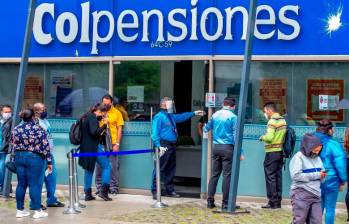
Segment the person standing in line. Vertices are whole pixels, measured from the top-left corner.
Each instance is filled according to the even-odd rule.
[[[276,106],[274,102],[269,102],[264,105],[264,116],[268,119],[267,128],[266,134],[260,137],[260,141],[263,141],[265,144],[265,151],[266,153],[264,163],[264,168],[268,201],[267,205],[261,207],[267,209],[274,209],[281,208],[282,194],[282,178],[283,156],[283,145],[286,134],[287,126],[285,119],[276,112]]]
[[[82,141],[80,145],[80,153],[99,153],[104,152],[104,148],[101,143],[103,142],[102,138],[104,137],[105,131],[107,127],[106,120],[104,120],[105,116],[107,112],[107,108],[102,104],[97,104],[85,115],[82,118]],[[92,196],[92,189],[91,191],[94,169],[95,171],[96,162],[100,165],[101,169],[101,178],[102,188],[98,196],[107,202],[113,200],[109,197],[108,192],[110,181],[111,168],[108,156],[99,156],[97,157],[79,157],[78,163],[84,170],[84,183],[85,201],[95,200],[95,197]],[[100,127],[99,122],[105,123]]]
[[[37,124],[41,127],[47,132],[47,136],[49,140],[50,149],[51,153],[51,157],[52,161],[51,160],[52,169],[50,173],[46,176],[46,174],[44,180],[45,184],[47,193],[46,207],[64,207],[65,205],[61,202],[59,201],[55,195],[56,189],[56,185],[57,173],[55,160],[53,154],[54,146],[51,128],[51,126],[48,120],[47,119],[47,113],[46,106],[42,103],[38,102],[40,103],[35,103],[33,107]],[[45,210],[46,208],[43,204],[41,209]]]
[[[17,178],[18,182],[16,190],[16,197],[17,209],[16,218],[22,218],[30,215],[30,213],[24,209],[24,202],[27,188],[29,187],[29,191],[31,208],[34,212],[33,217],[35,219],[47,217],[48,213],[44,212],[41,208],[41,195],[45,172],[46,168],[48,173],[52,171],[52,160],[49,140],[45,130],[35,122],[34,111],[31,109],[26,109],[19,114],[23,122],[21,124],[14,128],[11,138],[12,149],[15,154],[15,162]]]
[[[346,160],[346,156],[341,144],[332,138],[334,132],[332,120],[324,119],[319,121],[317,125],[317,129],[314,135],[321,139],[323,147],[320,157],[322,160],[325,169],[327,173],[326,177],[321,185],[322,201],[322,208],[325,215],[325,224],[333,224],[335,219],[335,213],[338,194],[341,190],[342,192],[347,182]]]
[[[228,206],[228,201],[230,185],[232,163],[234,146],[235,144],[236,127],[237,117],[234,113],[236,103],[234,99],[230,97],[226,97],[223,102],[223,108],[212,115],[212,117],[204,127],[204,132],[208,132],[212,130],[213,142],[214,145],[213,150],[213,159],[212,174],[209,183],[208,187],[207,208],[211,209],[215,207],[214,198],[216,191],[217,183],[223,171],[222,193],[223,191],[222,210],[227,210]]]
[[[322,145],[320,139],[311,134],[307,133],[303,138],[301,145],[300,151],[294,155],[290,162],[289,168],[292,181],[290,195],[293,212],[293,220],[292,224],[318,224],[322,223],[321,193],[321,181],[326,177],[326,173],[324,169],[323,164],[319,155],[322,149]]]
[[[0,128],[0,195],[2,194],[4,185],[5,169],[5,164],[6,158],[9,153],[9,148],[11,132],[12,120],[12,109],[10,105],[4,105],[1,107]]]
[[[124,121],[122,115],[113,105],[113,97],[108,94],[102,97],[102,104],[106,106],[107,110],[106,118],[107,124],[109,128],[111,139],[112,149],[106,149],[117,153],[120,149],[120,146],[122,138],[122,129],[124,125]],[[114,196],[119,193],[119,155],[110,155],[111,169],[111,175],[109,192]],[[101,181],[101,173],[102,173],[100,165],[97,163],[96,173],[96,177],[95,182],[96,180],[97,195],[100,191],[102,186]],[[100,121],[100,126],[104,125],[104,122]]]
[[[195,115],[200,116],[204,115],[204,111],[187,112],[179,114],[175,114],[174,103],[172,99],[168,97],[163,97],[160,102],[160,112],[155,115],[153,119],[152,128],[152,138],[154,147],[160,149],[160,172],[165,186],[166,196],[173,197],[181,197],[175,192],[173,180],[175,176],[176,168],[176,144],[178,136],[176,125],[176,123],[180,123],[190,119]],[[156,199],[157,192],[156,187],[156,170],[154,166],[152,178],[151,192],[155,201]]]
[[[347,178],[349,181],[349,128],[347,128],[345,132],[344,143],[344,148],[346,153],[347,163]],[[348,186],[345,199],[347,211],[347,223],[349,223],[349,188]]]

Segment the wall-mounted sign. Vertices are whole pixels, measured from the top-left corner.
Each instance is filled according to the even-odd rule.
[[[209,108],[222,107],[223,105],[223,101],[227,94],[223,93],[206,93],[205,102],[205,106]]]
[[[136,102],[140,103],[143,103],[144,101],[144,86],[128,86],[127,89],[127,102],[132,103]]]
[[[343,110],[336,110],[339,100],[344,99],[344,80],[307,80],[307,116],[311,119],[316,120],[320,120],[326,118],[330,119],[337,122],[341,122],[344,121],[344,114]]]
[[[62,0],[42,0],[37,4],[33,28],[33,42],[31,46],[31,56],[36,57],[119,56],[157,56],[202,55],[243,55],[245,42],[247,34],[248,8],[248,1],[244,0],[227,1],[223,0],[211,1],[187,0],[165,1],[123,0],[119,1],[101,0],[80,1]],[[342,26],[335,27],[327,21],[330,16],[340,14],[343,24],[349,23],[344,20],[348,18],[348,10],[340,10],[349,8],[349,1],[307,0],[260,0],[257,9],[254,54],[261,55],[349,55],[349,45],[345,44],[349,31]],[[11,23],[2,23],[2,31],[8,31],[0,35],[0,57],[20,57],[23,38],[27,13],[27,4],[22,4],[22,0],[2,1],[1,6],[0,21],[11,21]]]
[[[259,108],[263,108],[264,104],[269,102],[273,102],[275,103],[277,107],[277,111],[282,114],[283,114],[287,113],[286,90],[286,79],[262,79],[260,82],[260,99],[261,107]]]
[[[336,109],[339,103],[339,95],[319,95],[319,110],[338,110]]]
[[[42,102],[43,102],[43,82],[40,76],[30,75],[26,78],[24,88],[23,102],[23,105],[21,105],[25,108],[32,107],[35,103]]]

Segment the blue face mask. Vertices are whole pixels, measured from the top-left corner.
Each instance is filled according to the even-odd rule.
[[[47,111],[43,111],[45,112],[41,113],[40,118],[42,119],[46,119],[48,114],[47,115]]]

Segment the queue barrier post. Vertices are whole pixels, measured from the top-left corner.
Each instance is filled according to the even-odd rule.
[[[78,180],[77,165],[77,161],[76,157],[73,157],[74,173],[73,186],[74,184],[74,204],[75,208],[86,208],[86,205],[80,203],[79,199],[78,190]],[[73,154],[77,153],[77,149],[72,149],[72,154]]]
[[[74,179],[74,160],[72,151],[70,151],[67,155],[68,160],[69,176],[69,204],[67,208],[63,213],[64,214],[78,214],[82,212],[78,210],[77,210],[74,204],[75,204],[75,198]]]
[[[153,206],[152,204],[152,208],[164,208],[169,206],[163,203],[162,204],[161,197],[161,192],[160,171],[160,161],[159,152],[159,148],[155,148],[156,166],[156,182],[157,200],[156,202]]]

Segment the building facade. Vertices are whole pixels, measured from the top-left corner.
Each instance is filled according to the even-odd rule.
[[[127,101],[126,107],[130,120],[125,124],[122,151],[150,148],[150,115],[151,107],[156,113],[161,96],[169,96],[175,99],[178,112],[205,109],[211,113],[218,108],[221,102],[215,102],[218,107],[209,109],[205,107],[206,93],[216,93],[217,98],[227,95],[238,98],[244,46],[247,33],[248,11],[248,1],[227,1],[179,0],[170,2],[133,0],[125,1],[93,0],[58,1],[54,0],[39,0],[36,7],[31,46],[30,63],[26,79],[23,102],[24,107],[40,100],[46,104],[54,130],[59,183],[67,183],[67,164],[65,154],[72,147],[68,140],[68,131],[73,121],[106,93]],[[299,140],[304,133],[313,131],[317,120],[328,117],[337,123],[335,137],[342,141],[348,121],[348,111],[336,109],[336,103],[348,95],[349,49],[346,39],[348,32],[349,15],[345,8],[349,7],[349,3],[339,1],[315,0],[308,1],[294,0],[280,1],[271,0],[258,2],[255,37],[253,45],[253,54],[243,147],[245,152],[246,160],[242,162],[239,185],[239,195],[265,196],[264,176],[262,169],[264,153],[262,144],[258,142],[258,137],[264,133],[266,121],[263,116],[262,105],[267,101],[276,101],[279,111],[295,129]],[[18,0],[4,2],[0,10],[1,33],[0,38],[0,104],[13,104],[23,41],[28,3]],[[179,141],[177,173],[179,187],[184,191],[198,187],[204,193],[210,166],[210,141],[202,140],[198,132],[199,119],[195,118],[179,126]],[[121,158],[121,183],[123,188],[146,190],[150,187],[153,164],[152,155],[132,155]],[[284,195],[288,195],[290,177],[286,168],[284,178]],[[185,182],[193,183],[186,186]]]

